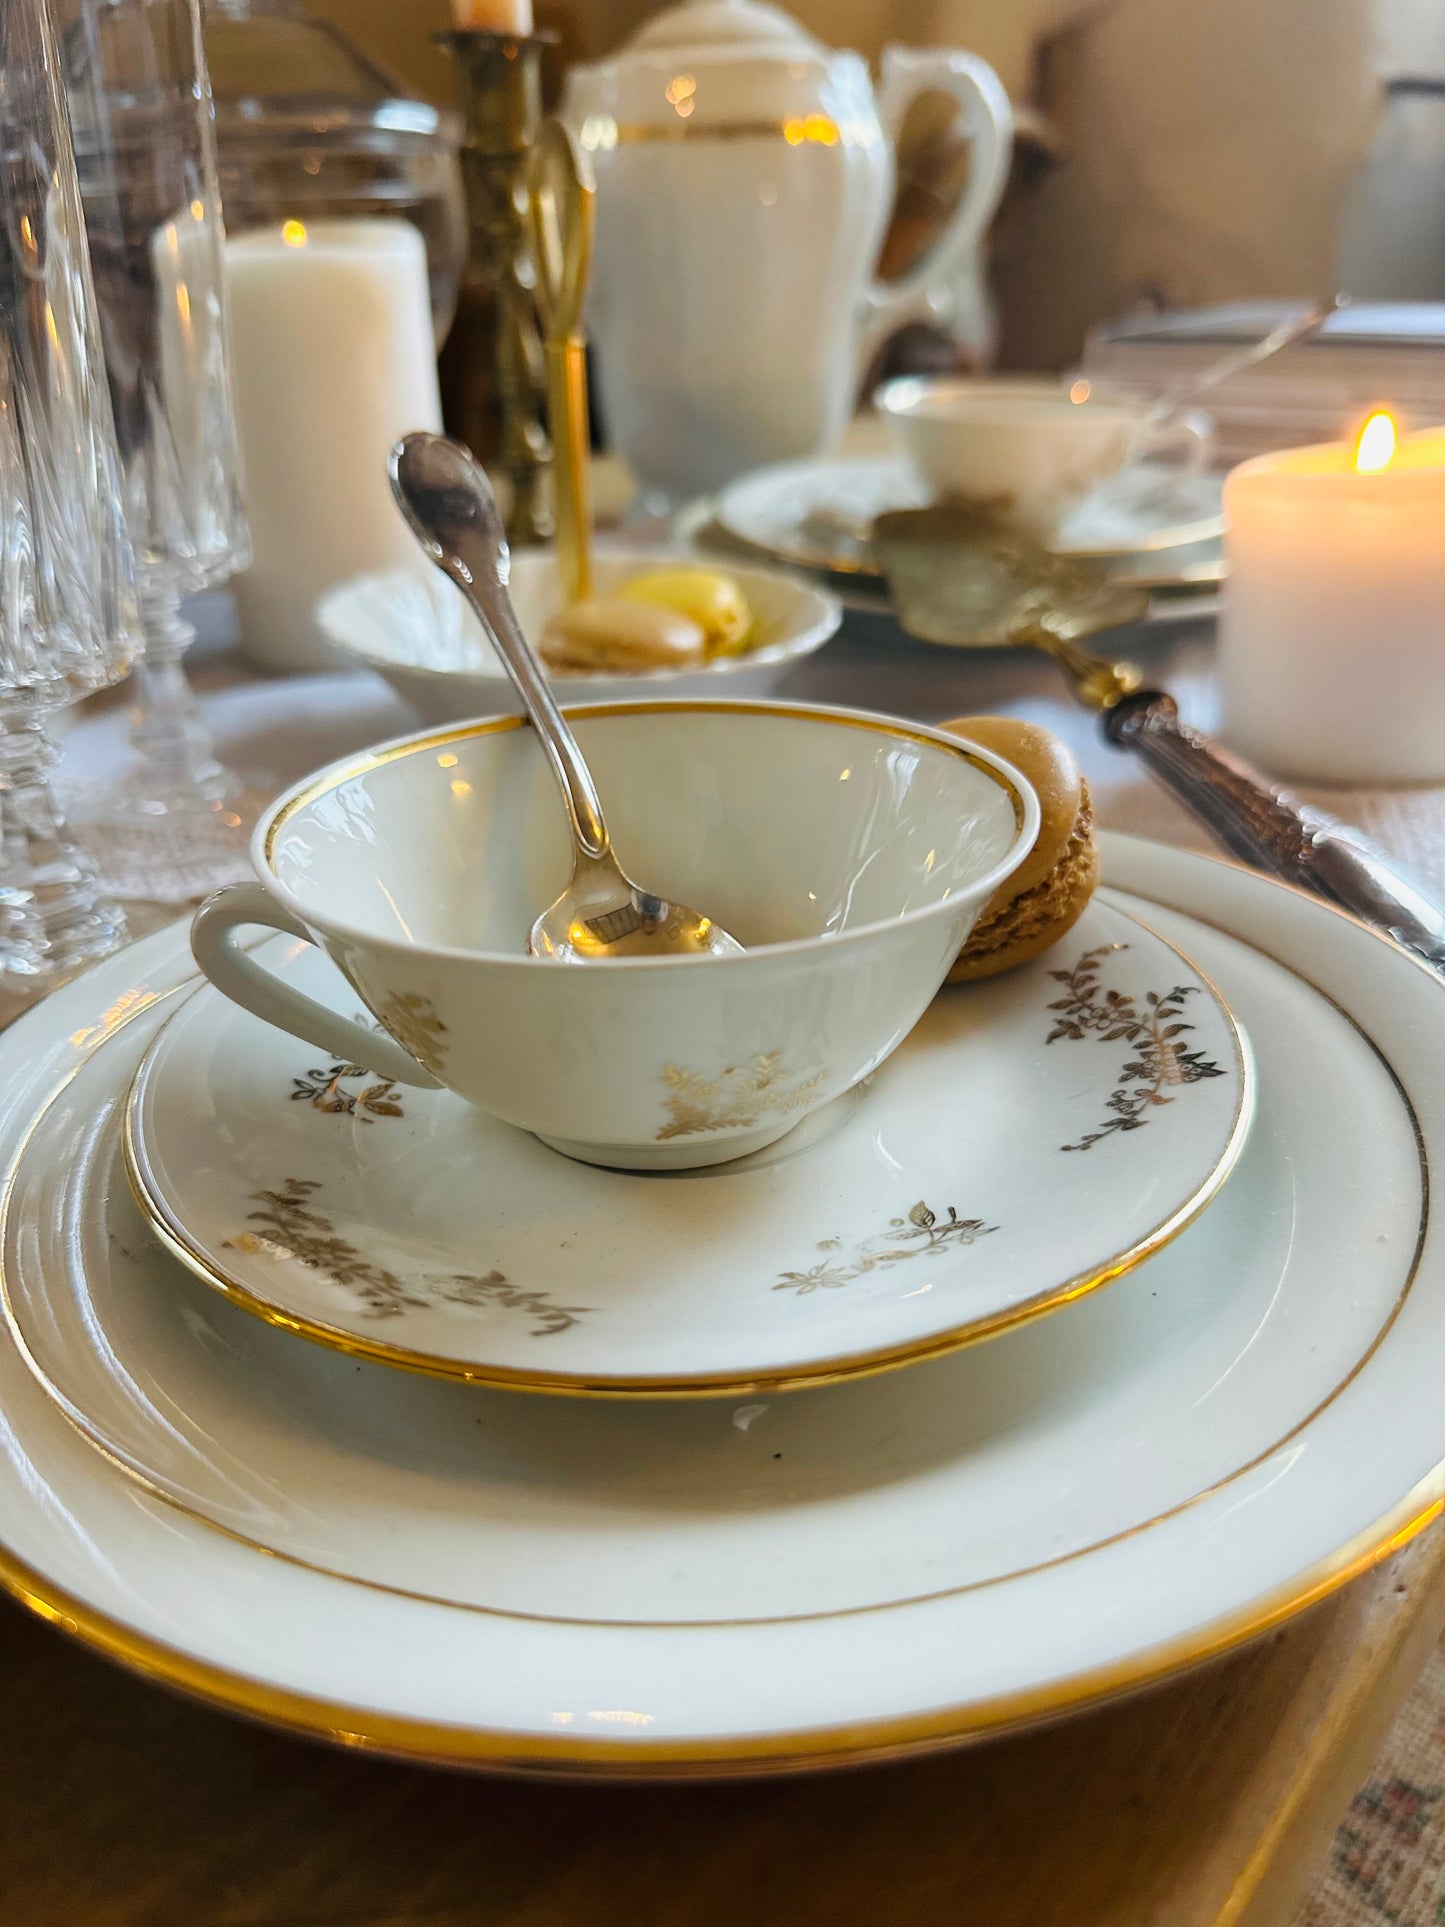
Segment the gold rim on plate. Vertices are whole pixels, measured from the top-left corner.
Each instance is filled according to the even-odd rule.
[[[520,1736],[355,1708],[258,1681],[169,1647],[72,1595],[5,1548],[0,1546],[0,1586],[46,1622],[142,1675],[220,1707],[339,1745],[428,1764],[485,1769],[522,1777],[637,1779],[756,1777],[888,1760],[943,1749],[1093,1708],[1220,1656],[1274,1629],[1398,1552],[1445,1511],[1444,1463],[1427,1474],[1398,1505],[1332,1556],[1239,1612],[1221,1617],[1207,1627],[1063,1682],[917,1716],[812,1729],[807,1747],[797,1747],[795,1735],[760,1735],[737,1739],[664,1742],[561,1739],[548,1734]]]
[[[427,1763],[539,1778],[678,1779],[762,1776],[884,1760],[954,1746],[1101,1705],[1244,1645],[1289,1620],[1400,1550],[1445,1511],[1445,1461],[1439,1462],[1393,1507],[1340,1548],[1245,1607],[1168,1642],[1048,1685],[913,1716],[813,1729],[801,1747],[797,1735],[766,1734],[728,1740],[658,1741],[509,1734],[357,1708],[261,1682],[158,1641],[71,1594],[5,1547],[0,1547],[0,1586],[45,1621],[133,1671],[207,1703],[296,1732],[360,1750]],[[1206,916],[1183,912],[1275,962],[1342,1012],[1388,1070],[1415,1127],[1423,1190],[1420,1230],[1411,1277],[1418,1266],[1429,1223],[1429,1159],[1413,1106],[1385,1051],[1338,1000],[1277,954]],[[120,1006],[78,1044],[89,1054],[158,998],[150,995]],[[1357,1375],[1388,1331],[1409,1288],[1408,1282],[1382,1331],[1326,1405]]]
[[[364,1577],[302,1557],[253,1538],[196,1508],[105,1436],[53,1381],[34,1355],[0,1273],[0,1307],[19,1353],[42,1392],[108,1464],[146,1493],[204,1528],[264,1556],[346,1585],[477,1616],[608,1629],[675,1630],[785,1624],[867,1616],[986,1590],[1073,1562],[1159,1526],[1249,1474],[1311,1426],[1364,1369],[1390,1331],[1411,1292],[1417,1274],[1429,1222],[1429,1171],[1423,1136],[1414,1108],[1391,1064],[1375,1042],[1342,1005],[1307,979],[1300,978],[1343,1017],[1378,1058],[1409,1118],[1419,1164],[1422,1208],[1410,1263],[1393,1305],[1369,1344],[1329,1393],[1283,1434],[1222,1477],[1153,1517],[1049,1559],[960,1585],[866,1604],[794,1614],[770,1614],[744,1620],[597,1620],[574,1615],[544,1614],[457,1600]],[[13,1155],[0,1215],[0,1249],[4,1242],[11,1186],[43,1121],[70,1083],[69,1077],[51,1096],[31,1124]],[[1258,947],[1237,936],[1234,940],[1262,954]],[[164,994],[169,999],[185,988],[183,984]]]

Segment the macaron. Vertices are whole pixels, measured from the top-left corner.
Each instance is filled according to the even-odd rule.
[[[581,601],[551,617],[541,634],[540,653],[549,667],[564,673],[645,671],[660,668],[679,668],[701,663],[706,655],[706,637],[703,626],[678,611],[616,596]]]
[[[739,654],[749,646],[754,623],[752,611],[736,578],[722,571],[699,568],[682,568],[650,572],[627,580],[616,592],[620,598],[673,611],[697,623],[704,634],[709,655]]]
[[[986,904],[973,931],[950,972],[948,982],[965,982],[993,976],[1039,957],[1070,930],[1088,905],[1098,881],[1098,855],[1093,839],[1093,814],[1088,786],[1071,752],[1060,740],[1038,725],[1008,717],[959,718],[940,727],[1001,756],[1029,780],[1038,795],[1042,823],[1035,844],[1023,863]]]

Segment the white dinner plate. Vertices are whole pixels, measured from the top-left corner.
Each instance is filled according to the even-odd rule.
[[[143,1208],[164,1240],[203,1280],[265,1318],[360,1356],[473,1381],[573,1393],[736,1396],[846,1377],[953,1349],[1044,1313],[1120,1276],[1184,1229],[1224,1184],[1246,1135],[1253,1101],[1244,1046],[1225,1006],[1187,958],[1122,911],[1098,902],[1048,957],[992,982],[946,988],[899,1050],[866,1082],[765,1150],[729,1163],[663,1175],[583,1167],[447,1092],[406,1089],[319,1054],[203,987],[165,1026],[140,1067],[128,1116],[129,1167]],[[269,946],[268,966],[303,992],[351,1015],[356,997],[323,953],[287,937]]]
[[[116,1173],[116,1128],[128,1071],[189,981],[183,933],[163,932],[59,992],[0,1039],[0,1169],[6,1170],[2,1271],[12,1300],[0,1350],[0,1571],[11,1590],[50,1619],[156,1677],[300,1730],[440,1762],[619,1776],[788,1770],[960,1742],[1131,1689],[1264,1631],[1384,1555],[1438,1511],[1445,1496],[1445,1243],[1427,1208],[1429,1170],[1445,1155],[1445,985],[1408,957],[1339,914],[1234,867],[1124,839],[1106,839],[1106,873],[1216,979],[1253,1039],[1259,1066],[1259,1114],[1233,1179],[1196,1225],[1114,1287],[987,1344],[895,1373],[746,1403],[540,1399],[396,1373],[299,1342],[190,1285],[146,1238]],[[340,1577],[346,1548],[379,1563]]]
[[[796,566],[870,577],[882,574],[866,537],[873,519],[888,510],[923,506],[931,494],[907,464],[897,457],[818,457],[767,466],[726,485],[711,507],[718,526],[756,551]],[[1211,472],[1189,473],[1147,461],[1099,486],[1069,510],[1051,546],[1056,553],[1098,557],[1150,555],[1151,568],[1126,572],[1152,584],[1190,582],[1191,574],[1169,575],[1161,564],[1160,552],[1218,539],[1223,534],[1222,476]]]

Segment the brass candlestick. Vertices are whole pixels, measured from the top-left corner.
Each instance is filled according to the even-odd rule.
[[[526,162],[526,177],[536,301],[543,332],[548,394],[548,420],[553,448],[556,537],[564,599],[569,606],[591,594],[591,508],[589,490],[588,392],[582,314],[591,264],[595,193],[588,164],[560,119],[545,121]]]
[[[471,244],[449,394],[449,428],[489,465],[506,476],[513,490],[506,522],[508,538],[521,543],[544,541],[552,536],[551,451],[545,420],[546,376],[529,264],[523,173],[541,118],[541,60],[551,34],[518,35],[458,29],[437,37],[454,58],[459,101],[468,131],[461,158],[469,212]]]

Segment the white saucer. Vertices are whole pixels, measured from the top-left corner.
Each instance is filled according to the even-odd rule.
[[[128,1116],[128,1160],[143,1208],[167,1243],[203,1280],[269,1320],[357,1355],[473,1381],[571,1393],[744,1394],[845,1377],[952,1349],[1032,1318],[1119,1276],[1174,1237],[1216,1194],[1240,1153],[1253,1102],[1245,1051],[1213,987],[1174,948],[1116,908],[1097,902],[1054,953],[1001,980],[944,991],[903,1047],[867,1083],[765,1150],[724,1165],[660,1176],[583,1167],[446,1093],[403,1090],[318,1054],[203,988],[164,1028],[139,1071]],[[269,947],[271,968],[349,1014],[356,997],[320,952],[285,938]]]
[[[1427,1207],[1429,1167],[1445,1156],[1445,986],[1396,949],[1322,906],[1223,864],[1115,837],[1104,841],[1108,876],[1193,914],[1140,906],[1215,976],[1257,1043],[1260,1114],[1232,1183],[1197,1225],[1115,1287],[984,1347],[856,1383],[740,1404],[543,1400],[428,1381],[296,1342],[209,1293],[189,1294],[145,1232],[118,1173],[119,1118],[134,1066],[190,979],[183,931],[166,932],[87,973],[0,1038],[0,1267],[9,1299],[0,1355],[0,1579],[31,1607],[132,1666],[230,1707],[352,1745],[449,1763],[628,1777],[789,1770],[955,1743],[1137,1687],[1268,1629],[1398,1546],[1445,1502],[1445,1248]]]
[[[930,495],[914,472],[897,457],[820,457],[774,465],[750,472],[722,490],[711,507],[717,524],[751,548],[793,565],[845,574],[880,575],[864,533],[875,518],[887,510],[925,505]],[[1162,464],[1142,463],[1093,491],[1071,509],[1051,547],[1058,553],[1100,557],[1148,554],[1212,540],[1223,534],[1222,477],[1211,473],[1186,474]],[[1149,579],[1188,582],[1156,569]]]

